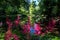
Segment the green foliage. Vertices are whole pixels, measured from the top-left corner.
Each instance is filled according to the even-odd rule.
[[[40,9],[40,13],[44,15],[48,15],[46,16],[50,18],[52,17],[56,17],[57,15],[58,14],[59,14],[58,10],[60,10],[58,8],[60,7],[56,5],[58,5],[58,0],[41,0],[40,4],[39,2]]]
[[[9,15],[11,18],[12,21],[15,19],[15,17],[17,14],[20,14],[21,15],[21,22],[24,23],[27,21],[28,17],[30,15],[31,18],[30,19],[31,19],[31,22],[34,23],[35,21],[37,22],[40,21],[40,18],[42,21],[46,21],[44,19],[48,20],[49,18],[51,18],[51,17],[56,17],[57,20],[57,16],[60,16],[60,0],[41,0],[42,1],[38,0],[39,1],[39,5],[35,5],[35,2],[30,3],[26,2],[26,0],[0,0],[0,20],[2,20],[4,23],[7,15]],[[40,36],[40,40],[59,40],[60,39],[60,37],[54,36],[53,35],[46,35],[42,37],[42,36]],[[25,35],[22,34],[23,33],[17,32],[19,30],[17,29],[12,32],[17,34],[18,36],[21,37],[21,40],[24,40],[25,39]],[[4,32],[6,31],[3,29],[3,27],[2,28],[0,28],[0,31],[3,31],[0,33],[0,37],[1,39],[0,40],[3,40],[4,37]],[[4,15],[3,17],[2,15]],[[2,16],[2,17],[1,16]],[[35,37],[34,38],[35,38]]]

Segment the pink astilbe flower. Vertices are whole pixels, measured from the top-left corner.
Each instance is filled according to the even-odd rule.
[[[47,28],[50,32],[52,32],[54,27],[55,27],[56,21],[57,20],[51,19],[51,21],[49,21]]]
[[[41,32],[42,28],[41,28],[40,24],[36,23],[34,24],[35,34],[37,35],[41,34]]]
[[[30,17],[28,17],[28,20],[26,24],[24,24],[23,33],[29,33],[30,31]]]
[[[27,31],[30,32],[30,26],[31,25],[27,24]]]
[[[11,22],[9,18],[7,16],[6,20],[6,24],[9,25],[10,25]]]
[[[17,18],[14,22],[17,27],[20,21],[20,16],[17,16]]]
[[[5,35],[5,40],[10,40],[13,36],[14,40],[19,40],[19,37],[16,35],[11,33],[11,30],[8,30]]]
[[[30,26],[27,22],[27,24],[25,24],[23,29],[23,33],[29,33],[30,31]]]
[[[19,37],[15,34],[13,34],[13,36],[14,40],[19,40]]]
[[[7,16],[6,21],[7,26],[8,24],[8,30],[11,29],[11,28],[13,24]]]
[[[6,19],[6,23],[8,26],[7,32],[5,34],[5,40],[11,40],[9,39],[13,36],[12,35],[11,31],[12,23],[7,17]]]
[[[26,34],[27,32],[27,25],[25,24],[23,28],[23,33]]]
[[[15,25],[18,26],[19,22],[19,20],[15,20]]]
[[[29,32],[30,34],[30,27],[31,25],[30,16],[28,16],[28,21],[26,26],[28,34]]]
[[[5,40],[10,40],[12,36],[14,39],[15,40],[19,40],[18,36],[14,34],[12,34],[11,30],[13,23],[7,18],[6,17],[6,22],[8,26],[7,32],[5,34]]]
[[[8,30],[5,35],[5,40],[10,40],[12,36],[11,30]]]

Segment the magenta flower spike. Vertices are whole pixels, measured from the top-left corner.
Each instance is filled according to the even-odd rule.
[[[7,16],[6,21],[6,23],[9,25],[11,22],[9,18]]]
[[[6,23],[8,26],[7,32],[6,32],[5,36],[5,40],[11,40],[9,39],[13,36],[12,35],[11,31],[12,23],[9,19],[10,18],[6,18]]]
[[[30,25],[29,24],[25,24],[23,29],[23,33],[27,33],[28,32],[29,34],[30,30]]]
[[[14,40],[19,40],[19,37],[15,34],[13,34],[13,36]]]
[[[19,20],[15,20],[15,25],[17,26],[19,24]]]
[[[14,22],[17,27],[20,21],[20,16],[17,16],[17,18]]]
[[[23,33],[26,34],[27,32],[27,25],[25,24],[23,29]]]
[[[6,17],[6,23],[8,26],[8,30],[11,29],[11,28],[13,24],[8,17],[7,19]]]
[[[5,40],[9,40],[13,37],[14,40],[19,40],[19,37],[16,35],[11,33],[11,30],[8,30],[5,35]]]
[[[29,33],[30,31],[30,26],[31,25],[27,24],[27,29]]]
[[[30,29],[31,25],[30,16],[28,16],[27,28],[27,30],[30,34]]]
[[[5,35],[5,40],[10,40],[12,36],[11,30],[8,30]]]
[[[30,25],[31,27],[30,22],[30,17],[28,17],[28,21],[27,21],[25,25],[24,23],[23,33],[27,33],[28,32],[29,34],[30,30]]]
[[[56,21],[57,20],[51,19],[51,21],[49,21],[47,28],[50,32],[52,32],[54,27],[55,27]]]
[[[6,22],[8,26],[7,32],[6,32],[5,36],[5,40],[10,40],[12,36],[14,39],[15,40],[19,40],[18,36],[14,34],[12,34],[11,30],[13,23],[7,18],[6,17]]]
[[[56,23],[56,20],[54,19],[52,19],[52,26],[54,27]]]
[[[42,28],[41,28],[40,24],[36,23],[34,24],[35,34],[37,35],[41,34],[41,32]]]

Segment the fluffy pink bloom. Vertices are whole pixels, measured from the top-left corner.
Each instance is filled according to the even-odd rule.
[[[17,16],[17,18],[14,22],[16,26],[19,24],[20,20],[20,16]]]
[[[29,33],[30,30],[30,26],[31,25],[27,24],[27,29]]]
[[[10,40],[12,36],[12,34],[10,30],[8,30],[5,35],[5,40]]]
[[[9,18],[7,16],[6,21],[6,23],[9,25],[11,22]]]
[[[11,31],[12,23],[9,19],[10,18],[6,18],[6,23],[8,26],[7,32],[6,32],[5,36],[5,40],[11,40],[9,39],[13,36],[12,35]]]
[[[26,34],[27,32],[27,25],[24,25],[23,29],[23,33]]]
[[[30,25],[31,27],[30,22],[30,17],[28,17],[28,21],[25,25],[24,24],[23,33],[29,33],[30,31]]]
[[[29,34],[30,30],[30,25],[29,24],[25,24],[23,29],[23,33],[27,33],[28,32]]]
[[[42,34],[41,33],[42,28],[41,28],[40,24],[36,23],[34,24],[35,34],[40,35],[38,34]]]
[[[11,29],[11,28],[13,24],[7,16],[6,21],[7,26],[8,24],[8,30]]]
[[[16,26],[19,24],[19,20],[16,20],[14,21]]]
[[[50,20],[52,21],[49,21],[47,28],[50,32],[52,32],[56,23],[56,20],[52,19]]]
[[[12,36],[14,39],[15,40],[19,40],[19,37],[16,35],[11,33],[11,30],[8,30],[5,35],[5,40],[11,40]]]
[[[19,37],[15,34],[13,34],[13,36],[14,40],[19,40]]]
[[[6,22],[8,26],[7,32],[6,32],[5,36],[5,40],[10,40],[12,36],[14,38],[14,40],[19,40],[18,36],[14,34],[12,35],[11,30],[12,26],[12,22],[7,18],[6,17]]]

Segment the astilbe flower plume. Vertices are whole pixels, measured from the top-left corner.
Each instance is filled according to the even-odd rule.
[[[52,32],[55,26],[56,22],[56,20],[55,19],[51,19],[51,22],[50,20],[47,26],[47,30],[51,32]]]
[[[6,23],[8,26],[7,32],[5,34],[5,40],[10,40],[10,39],[12,36],[11,29],[12,25],[11,21],[7,18],[6,19]]]
[[[15,34],[13,34],[13,36],[14,40],[19,40],[19,37]]]
[[[30,17],[28,17],[28,21],[27,21],[25,25],[24,23],[23,33],[30,33],[30,25],[31,27],[30,22]]]
[[[27,40],[31,39],[30,38],[29,34],[30,32],[30,20],[28,16],[28,20],[23,26],[23,31],[22,31],[24,35],[25,33]]]
[[[6,20],[6,24],[9,25],[11,24],[11,22],[9,18],[7,16]]]
[[[7,26],[8,24],[8,30],[10,30],[11,29],[13,24],[7,16],[6,21]]]
[[[40,35],[41,33],[42,28],[41,27],[39,23],[35,23],[34,25],[35,33],[36,35]]]
[[[17,35],[15,35],[13,36],[12,32],[11,31],[12,25],[13,25],[11,21],[10,22],[9,18],[6,18],[6,23],[8,26],[7,32],[5,34],[5,40],[10,40],[12,36],[13,37],[15,38],[13,39],[18,40],[19,40]]]
[[[28,30],[27,25],[28,24],[24,24],[23,29],[23,33],[26,34],[27,32],[27,28]]]
[[[17,16],[17,20],[16,18],[14,22],[17,27],[20,21],[20,16]]]
[[[5,34],[5,40],[10,40],[12,36],[11,30],[8,30]]]

